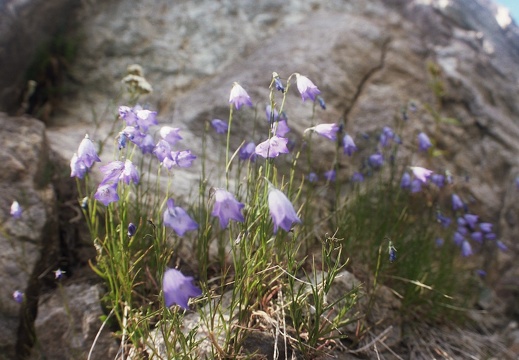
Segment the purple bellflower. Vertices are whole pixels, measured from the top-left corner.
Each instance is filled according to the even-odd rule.
[[[461,250],[463,258],[464,257],[468,257],[472,255],[473,255],[472,247],[471,247],[470,243],[466,240],[464,240],[461,245]]]
[[[357,151],[357,148],[352,137],[350,135],[346,134],[345,135],[343,138],[343,146],[344,154],[347,154],[348,156],[352,156],[353,152]]]
[[[241,147],[238,154],[240,160],[246,160],[255,161],[256,155],[255,151],[256,147],[255,143],[253,142],[248,142]]]
[[[159,132],[162,139],[163,139],[172,146],[176,144],[178,141],[182,139],[182,138],[179,133],[180,129],[179,128],[175,128],[168,126],[163,126],[160,130]]]
[[[452,194],[451,198],[452,202],[452,207],[454,211],[456,211],[464,208],[464,204],[461,199],[457,194]]]
[[[339,127],[337,124],[333,123],[334,124],[320,124],[310,128],[308,128],[304,131],[305,133],[308,131],[313,131],[322,136],[328,139],[332,140],[336,140],[336,135],[339,129]]]
[[[199,297],[203,292],[193,284],[193,277],[185,277],[179,270],[173,269],[167,269],[164,274],[162,284],[166,308],[175,304],[186,310],[188,309],[188,300],[192,297]]]
[[[479,243],[482,243],[483,241],[483,233],[478,231],[470,233],[470,236],[473,240]]]
[[[268,204],[270,212],[274,225],[274,233],[277,233],[278,227],[280,227],[288,232],[291,228],[294,223],[301,223],[301,221],[297,215],[295,211],[293,206],[290,201],[283,192],[277,189],[270,185],[268,192]]]
[[[135,234],[137,230],[137,228],[135,224],[131,223],[130,222],[127,229],[127,233],[128,237],[133,237]]]
[[[410,167],[416,179],[420,180],[422,183],[426,183],[427,182],[427,178],[433,173],[433,171],[426,169],[422,167]]]
[[[480,230],[485,233],[489,233],[492,232],[493,225],[494,224],[490,223],[482,222],[484,223],[480,223],[479,226]]]
[[[444,228],[448,228],[452,222],[452,219],[444,215],[440,212],[437,212],[437,220]]]
[[[488,240],[496,240],[497,236],[495,233],[491,232],[490,233],[486,233],[485,235],[485,239]]]
[[[332,170],[327,171],[324,173],[324,177],[325,177],[327,181],[332,182],[334,182],[336,179],[336,171],[332,169]]]
[[[117,183],[113,184],[111,183],[107,183],[105,184],[100,184],[95,194],[94,193],[94,198],[102,203],[103,203],[106,207],[109,203],[114,202],[119,200],[119,197],[117,193]]]
[[[163,140],[159,140],[153,151],[153,152],[161,163],[167,158],[171,158],[171,147],[169,143],[167,141]]]
[[[134,110],[136,114],[137,118],[137,124],[142,131],[146,133],[149,127],[153,125],[158,125],[158,122],[156,118],[157,112],[155,111],[145,110],[138,107],[140,109],[136,110],[137,106]]]
[[[465,214],[464,217],[469,228],[473,230],[475,229],[478,220],[478,216],[473,214]]]
[[[216,189],[214,194],[215,198],[214,206],[211,215],[219,218],[220,226],[222,228],[226,228],[228,225],[230,219],[240,222],[244,222],[244,217],[241,211],[245,205],[241,203],[236,200],[233,194],[223,189]]]
[[[377,153],[370,155],[368,158],[368,163],[371,167],[376,169],[381,167],[383,165],[384,161],[383,155],[379,153]]]
[[[432,145],[432,144],[428,136],[423,132],[421,132],[418,136],[418,140],[419,150],[422,151],[427,151]]]
[[[211,121],[211,125],[217,134],[226,134],[228,130],[228,123],[220,119],[214,119],[212,120]]]
[[[250,97],[247,92],[243,89],[243,87],[236,82],[234,82],[230,93],[229,104],[234,105],[237,110],[238,110],[244,105],[246,105],[252,107],[253,105]]]
[[[281,80],[277,72],[273,72],[274,85],[275,85],[276,90],[280,91],[283,93],[285,92],[285,88],[281,81]]]
[[[400,187],[403,189],[409,190],[411,187],[411,177],[409,173],[407,172],[405,172],[402,176],[400,184]]]
[[[421,191],[422,189],[422,183],[421,181],[417,179],[413,179],[411,182],[411,184],[410,189],[411,193],[417,193]]]
[[[17,290],[13,292],[12,296],[15,302],[19,303],[20,304],[22,303],[24,299],[24,295],[22,291]]]
[[[10,215],[15,219],[20,219],[22,214],[22,208],[19,203],[15,200],[11,205],[10,211]]]
[[[503,252],[504,252],[508,251],[508,247],[501,241],[499,239],[496,243],[497,247]]]
[[[357,172],[353,172],[355,173],[352,176],[351,181],[354,183],[359,183],[364,181],[364,177],[361,173]]]
[[[314,183],[318,181],[318,177],[316,173],[314,172],[310,172],[306,177],[306,178],[310,183]]]
[[[154,139],[153,138],[150,134],[146,134],[142,139],[141,143],[137,144],[141,150],[143,154],[151,154],[153,151],[155,147]]]
[[[445,184],[445,178],[443,175],[434,173],[436,174],[434,174],[431,175],[431,182],[437,186],[439,188],[443,188],[443,187]]]
[[[163,215],[163,219],[164,225],[173,229],[179,236],[183,236],[185,232],[194,230],[198,229],[198,225],[187,213],[184,209],[175,205],[173,199],[167,199],[167,207]]]
[[[315,86],[311,80],[310,80],[305,76],[296,73],[296,82],[298,90],[300,93],[303,101],[306,101],[308,99],[315,101],[316,96],[321,93],[319,89],[318,89],[316,85]]]
[[[284,137],[287,133],[291,131],[289,127],[288,128],[287,120],[279,120],[272,125],[272,133],[277,136],[280,137]]]
[[[81,179],[83,178],[86,173],[88,169],[84,163],[78,158],[77,153],[74,153],[73,157],[71,158],[70,165],[71,173],[71,177],[75,177]]]
[[[181,151],[172,151],[171,153],[171,157],[174,161],[176,166],[177,166],[181,168],[188,168],[192,166],[193,161],[197,158],[196,155],[192,154],[190,150],[183,150]]]
[[[461,246],[461,245],[465,240],[465,238],[460,232],[456,231],[453,236],[453,239],[456,245]]]
[[[90,139],[87,134],[80,144],[77,153],[78,161],[81,161],[88,168],[92,167],[94,162],[100,162],[101,160],[98,155],[93,143]]]
[[[382,147],[385,147],[389,145],[390,141],[394,139],[395,137],[395,135],[393,131],[390,127],[386,126],[384,128],[383,126],[382,132],[379,138],[380,143]]]
[[[256,154],[261,156],[265,158],[273,158],[277,156],[282,153],[290,153],[287,147],[288,139],[274,135],[272,137],[257,145],[255,150]]]

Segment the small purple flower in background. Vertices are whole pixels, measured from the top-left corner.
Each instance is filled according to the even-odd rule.
[[[162,139],[166,141],[171,146],[175,145],[178,141],[182,139],[182,138],[179,134],[180,129],[178,128],[173,128],[169,126],[163,126],[160,130],[159,132]]]
[[[275,72],[273,72],[273,76],[275,88],[283,93],[285,92],[285,88],[280,79],[279,75]]]
[[[179,236],[183,236],[185,232],[194,230],[198,229],[198,225],[187,213],[184,209],[175,205],[173,199],[167,199],[167,207],[163,215],[163,219],[164,225],[173,229]]]
[[[454,211],[456,211],[464,208],[464,204],[461,199],[457,194],[452,194],[451,198],[452,202],[452,207]]]
[[[135,235],[137,228],[135,224],[131,223],[130,222],[127,229],[127,233],[128,237],[133,237]]]
[[[274,225],[274,233],[277,233],[278,227],[280,227],[288,232],[291,228],[294,223],[301,223],[301,221],[297,215],[295,211],[293,206],[290,201],[283,192],[277,189],[270,185],[268,192],[268,204],[270,212]]]
[[[12,296],[15,302],[19,303],[20,304],[22,303],[24,299],[24,295],[22,291],[17,290],[13,292]]]
[[[422,167],[410,167],[411,170],[416,179],[420,180],[422,183],[426,183],[427,182],[427,178],[434,172],[432,171]]]
[[[307,177],[307,179],[310,183],[314,183],[318,181],[318,177],[316,173],[315,172],[311,172],[307,175],[306,179]]]
[[[275,135],[269,139],[257,145],[255,150],[256,154],[261,156],[265,158],[273,158],[277,156],[282,153],[290,153],[287,147],[288,139],[281,137]]]
[[[310,80],[305,76],[301,75],[298,73],[296,73],[296,82],[298,90],[300,93],[303,101],[306,101],[308,99],[315,101],[316,96],[321,93],[319,89],[318,89],[316,85],[315,86],[311,80]]]
[[[185,277],[179,270],[173,269],[167,269],[164,274],[162,284],[166,308],[175,304],[186,310],[188,309],[188,300],[192,297],[199,297],[203,292],[193,284],[193,277]]]
[[[117,193],[117,183],[113,184],[108,183],[106,184],[100,184],[95,194],[94,193],[94,198],[102,203],[103,203],[106,207],[109,203],[114,202],[119,200],[119,197]]]
[[[453,239],[456,245],[459,246],[465,241],[465,237],[460,233],[457,231],[456,231],[453,236]]]
[[[317,96],[317,99],[320,106],[323,110],[326,110],[326,104],[324,100],[321,96]]]
[[[155,154],[160,162],[163,162],[165,158],[170,157],[171,157],[171,147],[169,143],[167,141],[163,140],[159,140],[153,151],[153,154]]]
[[[325,177],[327,181],[332,182],[334,182],[336,179],[336,171],[334,170],[329,170],[324,173],[324,177]]]
[[[124,132],[120,132],[122,133],[119,133],[118,142],[118,149],[121,150],[126,147],[127,141],[127,136]]]
[[[22,209],[19,203],[15,200],[11,205],[10,210],[10,215],[15,219],[20,219],[22,214]]]
[[[485,233],[489,233],[492,232],[493,225],[494,224],[490,223],[482,222],[484,223],[480,223],[479,226],[480,230]]]
[[[352,137],[350,135],[346,134],[345,135],[343,138],[343,148],[344,154],[347,154],[348,156],[352,156],[353,152],[357,151],[357,148]]]
[[[486,277],[487,273],[487,272],[481,269],[477,269],[479,270],[476,270],[476,275],[477,275],[482,278]]]
[[[422,189],[422,183],[421,181],[417,179],[413,179],[411,182],[411,184],[410,189],[411,193],[416,193],[421,191]]]
[[[278,111],[274,108],[273,112],[270,104],[269,103],[266,107],[265,114],[268,122],[272,123],[279,120],[279,115]]]
[[[445,178],[443,175],[434,173],[436,174],[431,175],[431,182],[437,186],[438,188],[442,188],[445,184]]]
[[[82,179],[86,173],[87,172],[87,168],[85,164],[80,160],[79,159],[76,153],[75,152],[73,156],[71,159],[70,163],[71,173],[71,177],[76,177],[80,179]]]
[[[437,239],[436,237],[435,243],[437,247],[442,247],[444,243],[444,239],[439,237]]]
[[[220,226],[222,228],[226,228],[228,225],[230,219],[240,222],[244,222],[244,217],[241,211],[245,205],[241,203],[236,200],[233,194],[223,189],[216,189],[214,194],[215,198],[214,206],[211,215],[219,218]]]
[[[220,119],[213,119],[212,121],[211,119],[211,124],[217,134],[226,134],[228,130],[228,123]]]
[[[448,228],[452,222],[452,219],[448,218],[450,217],[444,216],[441,212],[437,212],[437,220],[444,228]]]
[[[255,161],[256,156],[255,152],[256,146],[254,142],[248,142],[241,147],[238,155],[240,160],[246,160]]]
[[[141,150],[142,153],[144,154],[149,153],[149,154],[153,153],[153,151],[155,147],[154,139],[153,138],[150,134],[146,134],[143,138],[140,144],[141,145],[137,144]]]
[[[497,247],[503,252],[504,252],[508,251],[508,247],[501,241],[499,239],[496,243]]]
[[[64,275],[65,271],[62,271],[59,267],[58,269],[54,271],[55,276],[55,280],[61,280],[63,277],[63,273]]]
[[[411,188],[411,177],[409,173],[407,172],[405,172],[402,176],[400,184],[400,187],[407,190]]]
[[[473,240],[479,243],[482,243],[483,241],[483,233],[481,232],[472,232],[470,235]]]
[[[87,134],[80,144],[77,153],[78,161],[81,161],[88,168],[92,167],[94,162],[100,162],[101,160],[98,155],[93,143],[90,139]]]
[[[495,233],[492,232],[490,233],[485,234],[485,239],[488,240],[495,240],[497,237]]]
[[[478,221],[478,217],[477,215],[469,214],[465,214],[464,217],[468,226],[473,230],[475,229],[477,221]]]
[[[188,168],[192,166],[193,161],[197,158],[196,155],[192,154],[190,150],[185,150],[181,151],[175,151],[177,152],[172,151],[171,153],[171,157],[174,161],[176,165],[182,168]]]
[[[466,226],[465,225],[461,225],[459,221],[460,219],[459,217],[458,219],[458,223],[457,232],[464,236],[468,234],[468,230]]]
[[[396,249],[393,245],[391,241],[389,241],[389,259],[390,263],[394,263],[392,262],[396,261],[397,256],[396,254],[397,250]]]
[[[428,136],[423,132],[422,132],[418,135],[418,139],[419,149],[421,151],[427,151],[432,145],[432,144]]]
[[[137,123],[137,116],[133,110],[130,107],[126,106],[119,106],[119,116],[125,121],[128,126],[138,126]]]
[[[383,155],[379,153],[377,153],[369,156],[368,160],[368,164],[372,167],[376,169],[377,168],[379,168],[383,165],[384,161]]]
[[[273,128],[272,133],[277,136],[280,137],[284,137],[287,133],[291,131],[289,127],[288,128],[287,120],[282,120],[275,122],[272,126]]]
[[[461,245],[461,250],[463,258],[464,257],[468,257],[472,255],[473,255],[472,247],[471,247],[470,243],[466,240],[464,240]]]
[[[304,131],[305,133],[308,131],[313,131],[326,138],[332,140],[336,140],[336,135],[339,129],[339,127],[337,124],[333,123],[334,124],[320,124],[310,128],[308,128]]]
[[[351,181],[354,183],[362,182],[364,181],[364,177],[361,173],[357,172],[353,172],[355,173],[352,176]]]
[[[243,88],[243,87],[236,82],[234,82],[230,94],[229,103],[235,106],[235,107],[238,111],[243,105],[246,105],[252,107],[253,105],[250,97],[247,93]]]
[[[380,143],[383,147],[387,147],[385,146],[389,145],[390,140],[394,139],[395,135],[393,131],[390,127],[386,126],[384,128],[383,126],[382,132],[379,139]]]

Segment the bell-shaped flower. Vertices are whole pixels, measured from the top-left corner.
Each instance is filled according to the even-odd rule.
[[[451,198],[452,202],[452,207],[454,211],[456,211],[464,208],[464,204],[460,197],[456,194],[452,194]]]
[[[228,225],[230,219],[240,222],[244,222],[244,217],[241,211],[245,205],[241,203],[236,200],[233,194],[223,189],[216,189],[214,194],[215,200],[214,206],[211,215],[219,218],[221,228],[226,228]]]
[[[138,184],[140,177],[139,173],[134,165],[131,161],[127,159],[124,164],[124,167],[119,179],[123,181],[124,183],[129,184],[132,182],[135,184]]]
[[[100,184],[114,184],[118,182],[121,175],[125,167],[124,162],[116,160],[105,165],[100,167],[99,169],[104,175],[104,177]]]
[[[85,164],[80,160],[79,159],[76,153],[75,152],[70,162],[71,176],[72,177],[76,177],[80,179],[82,179],[88,170]]]
[[[357,147],[355,144],[353,139],[350,135],[346,134],[345,135],[343,138],[343,144],[344,154],[347,154],[348,156],[352,156],[352,155],[356,150],[357,152]]]
[[[411,184],[410,189],[411,193],[417,193],[421,191],[422,189],[422,183],[421,181],[417,179],[413,179],[411,182]]]
[[[168,126],[162,126],[159,132],[161,137],[161,138],[171,145],[171,146],[175,145],[178,141],[182,139],[182,138],[179,134],[180,129],[179,128],[175,128]]]
[[[485,233],[489,233],[492,232],[493,226],[493,224],[491,223],[482,222],[484,223],[479,223],[479,227],[481,231]]]
[[[270,212],[274,225],[274,233],[277,233],[278,227],[280,227],[288,232],[291,228],[294,223],[301,223],[301,221],[297,215],[292,204],[285,194],[272,186],[269,186],[268,195],[268,204]]]
[[[310,183],[314,183],[318,181],[318,175],[314,172],[310,172],[306,177],[306,178]]]
[[[149,127],[153,125],[158,125],[158,122],[156,118],[157,112],[155,111],[146,110],[142,109],[136,110],[136,112],[134,108],[137,118],[137,123],[140,129],[145,133],[146,133]]]
[[[289,153],[287,145],[289,140],[286,138],[276,136],[272,136],[271,138],[257,145],[255,150],[256,154],[261,156],[265,158],[272,158],[276,157],[282,153]]]
[[[339,127],[337,124],[333,123],[334,124],[320,124],[310,128],[305,129],[305,133],[308,131],[313,131],[326,138],[332,140],[336,140],[336,135],[339,129]]]
[[[471,214],[465,214],[464,217],[469,228],[473,230],[475,229],[477,222],[479,218],[477,215]]]
[[[405,172],[402,176],[400,184],[400,188],[408,190],[411,188],[411,177],[409,173],[407,172]]]
[[[94,198],[102,203],[106,206],[110,203],[113,202],[120,200],[117,191],[117,183],[113,184],[111,183],[107,183],[105,184],[100,184],[95,194],[94,193]]]
[[[321,93],[320,92],[320,91],[314,83],[309,79],[305,76],[296,73],[296,82],[298,90],[300,93],[303,101],[306,101],[308,99],[315,101],[316,96]]]
[[[94,162],[100,162],[101,160],[98,155],[93,143],[90,139],[87,134],[80,144],[78,150],[77,155],[78,161],[81,161],[88,168],[92,167]]]
[[[434,173],[436,174],[431,175],[431,182],[437,186],[439,188],[443,188],[445,184],[445,176],[438,174]]]
[[[197,158],[196,155],[192,154],[190,150],[184,150],[180,151],[173,151],[171,152],[171,156],[174,161],[176,166],[183,168],[188,168],[192,166],[193,161]]]
[[[410,167],[411,170],[416,179],[420,180],[422,183],[426,183],[427,182],[427,178],[434,172],[432,171],[422,167],[412,167],[414,166]]]
[[[193,284],[193,277],[185,277],[179,270],[173,269],[167,269],[164,274],[162,284],[163,293],[166,307],[169,307],[173,305],[177,305],[186,310],[188,309],[188,302],[189,298],[201,296],[202,292],[201,290]]]
[[[362,173],[356,172],[354,172],[351,178],[351,181],[354,183],[359,183],[364,181],[364,175],[363,177]]]
[[[118,113],[119,111],[119,116],[125,121],[128,126],[138,126],[137,121],[137,116],[133,109],[127,106],[119,106]]]
[[[167,207],[163,214],[163,219],[164,225],[173,229],[179,236],[183,236],[185,232],[194,230],[198,229],[198,225],[187,213],[184,209],[175,205],[173,199],[168,199],[167,203]]]
[[[420,132],[418,136],[418,140],[419,150],[422,151],[427,151],[432,145],[432,144],[428,136],[423,132]]]
[[[464,240],[461,245],[461,252],[463,257],[468,257],[472,255],[473,255],[472,247],[471,247],[470,243],[466,240]]]
[[[220,119],[214,119],[212,120],[211,121],[211,125],[217,134],[226,134],[228,131],[228,123]]]
[[[368,158],[368,163],[371,167],[376,169],[381,167],[383,165],[384,161],[383,155],[379,153],[377,153],[370,155]]]
[[[504,252],[508,251],[508,247],[500,240],[496,241],[496,246],[503,252]]]
[[[477,231],[470,233],[470,237],[475,241],[479,243],[482,243],[483,241],[483,233],[478,231]]]
[[[230,94],[229,103],[235,106],[235,107],[238,111],[243,105],[246,105],[252,107],[253,105],[250,97],[241,85],[240,85],[236,82],[234,82]]]
[[[155,147],[154,139],[153,138],[150,134],[146,134],[143,138],[140,144],[138,145],[141,150],[142,153],[145,154],[149,153],[150,154],[152,153]]]
[[[137,230],[137,228],[135,224],[131,223],[130,222],[127,229],[127,233],[128,237],[133,237],[135,234]]]
[[[15,200],[11,205],[10,210],[10,215],[15,219],[20,219],[22,214],[22,208],[19,203]]]
[[[456,245],[461,246],[461,245],[465,240],[466,242],[465,238],[460,232],[456,231],[453,236],[453,239]]]
[[[384,128],[383,126],[382,132],[380,136],[379,141],[382,146],[383,147],[387,147],[385,146],[389,145],[390,141],[395,139],[395,135],[393,131],[390,127],[386,126]]]
[[[171,147],[169,143],[167,141],[163,140],[159,140],[153,151],[153,154],[155,154],[160,162],[162,163],[166,157],[171,157]]]
[[[255,161],[256,155],[255,151],[256,147],[255,143],[253,142],[248,142],[241,147],[238,154],[240,160],[246,160]]]
[[[329,170],[330,171],[326,171],[324,174],[325,179],[330,182],[334,182],[336,179],[336,171],[334,170]]]
[[[15,302],[19,303],[20,305],[24,300],[24,293],[18,290],[17,290],[13,292],[12,296]]]
[[[287,120],[279,120],[272,125],[272,131],[273,135],[275,135],[279,137],[284,137],[287,133],[291,131],[292,130],[288,127]]]

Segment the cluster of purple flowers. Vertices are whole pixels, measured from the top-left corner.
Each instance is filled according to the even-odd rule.
[[[82,179],[95,162],[100,162],[101,160],[98,155],[94,145],[87,134],[80,144],[77,153],[74,153],[71,159],[70,163],[71,173],[71,177],[76,177]]]

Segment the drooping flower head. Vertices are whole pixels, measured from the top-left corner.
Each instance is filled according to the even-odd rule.
[[[191,167],[193,162],[197,157],[197,156],[193,154],[190,150],[184,150],[180,151],[172,151],[171,153],[171,157],[174,161],[175,165],[181,168],[187,168]]]
[[[421,191],[422,189],[422,182],[418,179],[413,179],[411,182],[411,184],[410,189],[411,193],[417,193]]]
[[[285,88],[281,81],[281,80],[277,72],[273,72],[272,76],[273,76],[274,83],[276,90],[277,90],[283,93],[285,92]]]
[[[87,168],[91,168],[94,162],[100,162],[101,160],[98,155],[93,143],[89,137],[87,133],[84,139],[80,143],[77,154],[77,161],[81,161]]]
[[[255,151],[256,147],[255,143],[253,142],[248,142],[241,147],[238,154],[240,160],[246,160],[255,161],[256,155]]]
[[[383,155],[380,153],[376,153],[371,155],[368,157],[368,164],[373,168],[377,169],[381,167],[383,165],[384,161]]]
[[[440,174],[436,174],[431,175],[431,182],[437,186],[439,188],[443,188],[445,184],[445,176]]]
[[[492,232],[493,225],[492,223],[482,222],[483,223],[479,223],[479,227],[481,231],[485,233],[489,233]]]
[[[461,245],[461,250],[463,258],[464,257],[468,257],[472,255],[473,255],[472,247],[471,247],[470,243],[466,240],[464,240]]]
[[[241,211],[245,205],[241,203],[236,200],[233,194],[223,189],[216,189],[214,193],[215,201],[213,209],[211,215],[219,218],[221,228],[226,228],[228,225],[230,219],[240,222],[244,222],[244,217]]]
[[[95,194],[94,193],[94,198],[102,203],[106,206],[110,203],[113,202],[120,200],[117,191],[117,183],[113,184],[111,183],[107,183],[105,184],[100,184]]]
[[[456,194],[452,194],[451,198],[452,200],[452,207],[454,211],[456,211],[464,208],[464,204],[460,197]]]
[[[123,170],[120,176],[120,180],[127,184],[127,186],[131,182],[135,183],[133,184],[138,184],[140,177],[139,173],[137,169],[131,161],[127,159],[125,161]]]
[[[353,174],[351,180],[353,183],[357,183],[362,182],[364,181],[364,177],[361,173],[357,172],[353,172],[355,173]]]
[[[265,158],[273,158],[277,156],[282,153],[290,153],[287,146],[288,142],[288,138],[279,137],[275,135],[261,143],[257,145],[255,150],[256,154],[261,156]]]
[[[211,125],[217,134],[226,134],[228,130],[228,124],[224,120],[218,119],[212,119],[211,121]]]
[[[70,161],[71,177],[76,177],[80,179],[82,179],[88,170],[85,164],[78,158],[77,153],[74,153],[74,154]]]
[[[357,147],[355,144],[353,139],[350,135],[346,134],[345,135],[343,138],[343,144],[344,154],[347,154],[348,156],[352,156],[352,155],[356,150],[357,152]]]
[[[387,147],[385,146],[389,145],[390,141],[395,139],[395,134],[391,128],[387,126],[385,126],[384,128],[383,126],[382,132],[379,138],[380,143],[382,147]]]
[[[175,128],[168,126],[162,126],[159,132],[162,139],[166,141],[171,146],[175,145],[178,141],[182,139],[182,138],[179,133],[180,129],[179,128]]]
[[[185,277],[179,270],[173,269],[167,269],[164,274],[162,284],[166,308],[175,304],[186,310],[188,309],[188,300],[192,297],[199,297],[203,292],[193,284],[193,277]]]
[[[296,82],[298,90],[300,93],[303,101],[306,101],[308,99],[315,101],[316,96],[321,93],[320,92],[320,91],[314,83],[309,79],[305,76],[301,75],[298,73],[296,73]]]
[[[127,229],[127,233],[128,237],[133,237],[135,234],[137,230],[137,228],[135,224],[131,223],[130,222]]]
[[[137,119],[137,123],[140,129],[145,133],[146,133],[149,127],[154,125],[158,125],[158,122],[156,118],[157,112],[143,109],[140,109],[136,110]]]
[[[167,207],[163,215],[163,219],[164,225],[173,229],[179,236],[183,236],[185,232],[194,230],[198,229],[198,225],[187,213],[183,208],[176,206],[173,199],[167,199]]]
[[[337,124],[333,123],[334,124],[320,124],[310,128],[306,128],[305,133],[308,131],[313,131],[326,138],[332,140],[336,140],[336,135],[339,130],[339,126]]]
[[[280,120],[272,124],[272,131],[273,135],[275,135],[279,137],[284,137],[287,133],[291,131],[292,130],[288,127],[287,120]]]
[[[19,203],[15,200],[11,205],[10,211],[10,215],[15,219],[20,219],[22,214],[22,208]]]
[[[301,223],[301,221],[297,215],[292,204],[285,194],[271,185],[269,185],[268,196],[268,203],[270,212],[274,225],[274,233],[277,233],[278,227],[280,227],[288,232],[291,228],[294,223]]]
[[[310,172],[306,177],[307,180],[311,183],[317,182],[318,181],[318,177],[316,173],[314,172]]]
[[[167,141],[163,140],[159,140],[159,141],[156,145],[153,151],[153,154],[155,154],[160,162],[162,163],[166,157],[171,157],[171,147],[169,143]]]
[[[243,87],[236,82],[234,82],[230,94],[229,103],[235,106],[235,107],[238,111],[243,105],[246,105],[252,107],[253,105],[250,97],[247,92],[243,89]]]
[[[324,173],[324,177],[325,177],[327,181],[332,182],[334,182],[336,179],[336,171],[332,169],[332,170],[327,171]]]
[[[432,145],[432,144],[428,136],[423,132],[420,132],[418,136],[418,140],[419,150],[422,151],[427,151]]]
[[[425,168],[421,167],[411,166],[413,167],[410,167],[411,170],[416,179],[420,180],[422,183],[426,183],[427,182],[427,178],[434,172]]]
[[[409,190],[411,187],[411,177],[409,173],[407,172],[405,172],[402,176],[400,184],[400,187],[403,189]]]

